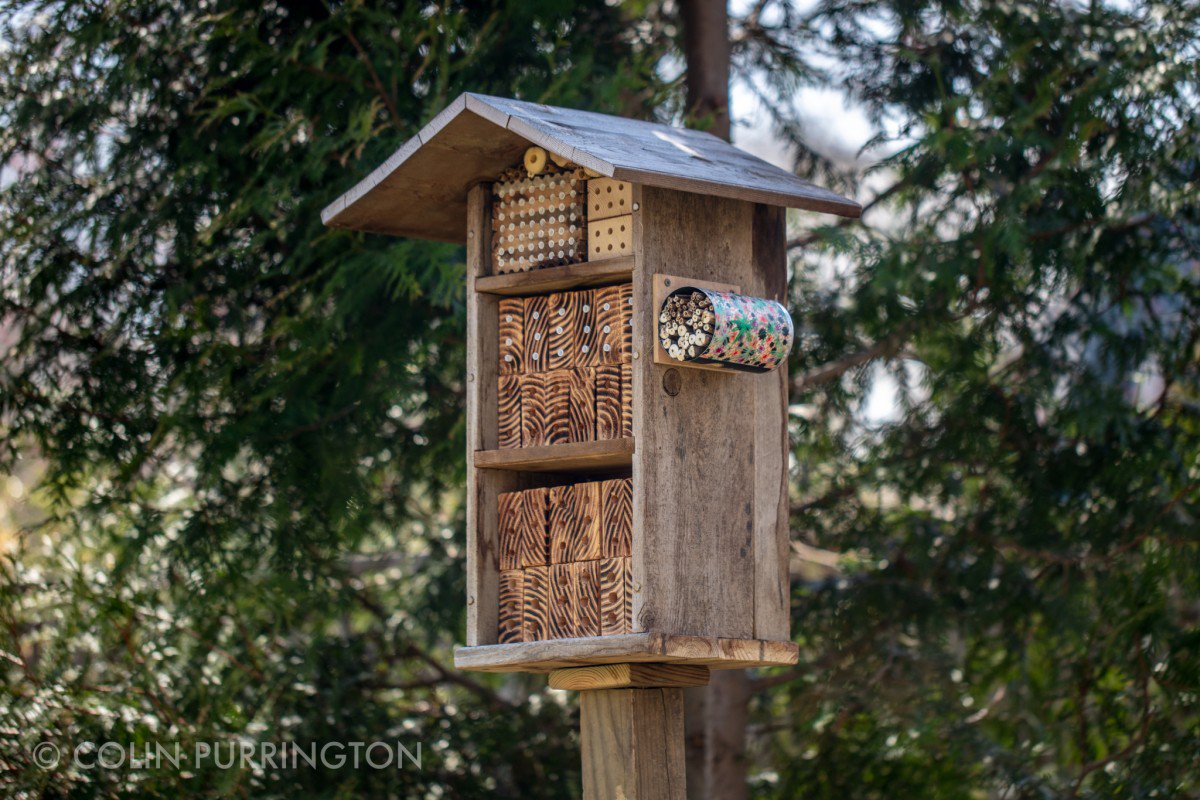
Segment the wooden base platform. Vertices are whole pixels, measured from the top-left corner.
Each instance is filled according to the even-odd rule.
[[[795,665],[798,660],[798,647],[794,642],[715,638],[647,632],[599,637],[486,645],[456,648],[454,656],[455,668],[468,671],[499,672],[550,672],[557,669],[586,665],[645,662],[704,665],[712,669],[722,669]]]

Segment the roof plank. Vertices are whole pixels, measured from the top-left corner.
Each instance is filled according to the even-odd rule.
[[[855,217],[862,213],[858,204],[767,163],[708,133],[651,122],[470,93],[458,97],[373,172],[323,210],[322,221],[330,226],[395,235],[458,242],[465,240],[466,196],[471,185],[491,179],[516,162],[532,142],[600,174],[652,186]]]

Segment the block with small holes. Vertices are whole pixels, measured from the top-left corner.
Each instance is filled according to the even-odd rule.
[[[492,217],[492,255],[495,274],[503,274],[577,263],[585,259],[586,215],[586,178],[581,168],[568,170],[551,167],[543,173],[531,178],[517,170],[506,173],[493,186]]]
[[[596,178],[588,181],[587,194],[587,212],[589,222],[628,214],[632,213],[632,185],[627,181],[605,178]]]
[[[632,215],[626,215],[603,220],[588,222],[588,261],[599,261],[631,255],[633,251],[632,222]]]
[[[516,374],[524,371],[524,300],[520,298],[502,298],[498,305],[499,329],[499,353],[498,372],[502,375]]]

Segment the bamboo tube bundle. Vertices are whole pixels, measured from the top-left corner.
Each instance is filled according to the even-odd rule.
[[[692,287],[683,287],[671,293],[661,306],[658,324],[660,344],[670,358],[683,363],[712,364],[744,371],[766,372],[774,369],[784,361],[791,349],[794,336],[792,319],[783,305],[772,300]]]

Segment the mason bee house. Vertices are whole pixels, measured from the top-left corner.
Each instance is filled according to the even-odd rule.
[[[854,216],[859,205],[784,172],[707,134],[652,123],[466,93],[375,171],[324,211],[325,224],[349,229],[467,243],[467,643],[454,654],[459,669],[546,672],[568,666],[641,662],[734,667],[796,663],[789,625],[786,355],[793,337],[786,309],[785,208]]]

